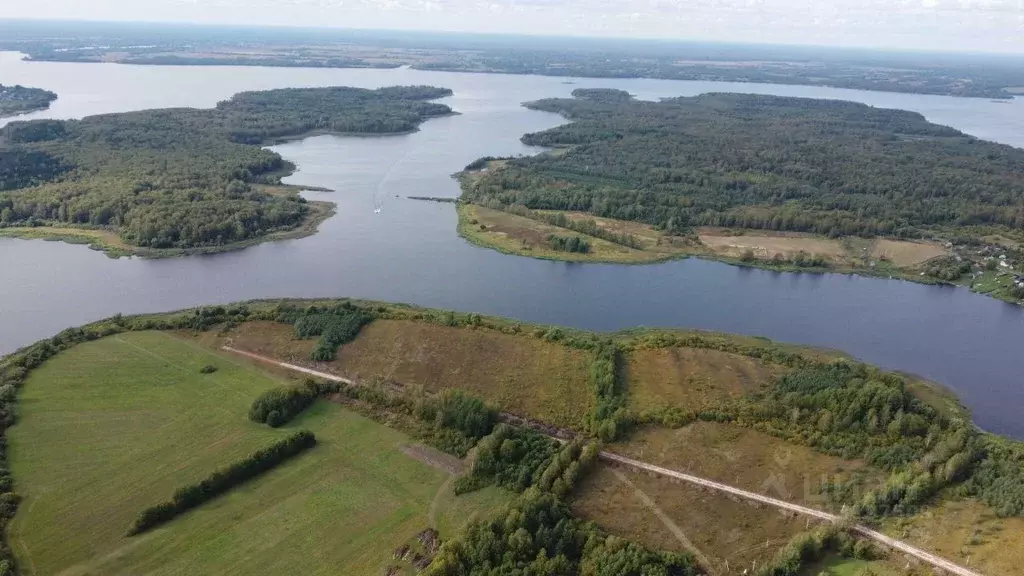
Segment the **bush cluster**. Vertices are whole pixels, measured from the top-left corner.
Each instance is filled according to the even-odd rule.
[[[527,429],[515,428],[505,424],[499,424],[491,434],[481,439],[476,448],[476,458],[468,475],[457,480],[454,491],[459,494],[471,491],[492,483],[513,491],[522,492],[539,481],[558,451],[557,442],[537,432]]]
[[[561,236],[552,234],[547,237],[548,243],[554,251],[558,251],[574,253],[586,254],[591,251],[591,243],[586,239],[579,236]]]
[[[329,361],[335,359],[340,346],[353,340],[364,326],[373,320],[373,316],[348,302],[335,307],[324,309],[313,306],[307,308],[293,318],[296,336],[303,339],[319,336],[319,340],[311,358],[317,361]]]
[[[855,538],[845,531],[840,526],[829,524],[795,536],[780,550],[771,561],[761,566],[756,572],[756,576],[797,576],[803,573],[803,567],[822,558],[828,552],[835,552],[845,557],[869,560],[882,556],[873,544],[865,540]]]
[[[210,500],[251,479],[271,469],[285,461],[316,445],[315,435],[307,431],[300,431],[266,448],[256,451],[245,459],[218,470],[199,483],[183,487],[176,492],[171,500],[151,507],[142,512],[128,531],[129,536],[137,535],[169,521],[175,517]]]
[[[594,349],[595,356],[590,367],[590,381],[596,400],[594,407],[588,415],[587,427],[589,433],[605,441],[613,441],[625,432],[632,420],[624,406],[626,398],[624,387],[619,380],[619,367],[621,360],[621,352],[614,342],[607,340],[599,343]]]
[[[605,534],[593,524],[574,518],[568,506],[555,495],[534,488],[528,491],[492,520],[472,520],[459,536],[445,543],[434,560],[424,572],[424,576],[460,576],[470,574],[540,574],[612,576],[695,576],[701,572],[691,555],[650,551],[634,543]]]
[[[333,383],[323,383],[308,379],[302,385],[281,387],[268,390],[255,399],[249,410],[249,419],[255,422],[264,423],[272,427],[276,428],[289,422],[314,402],[318,397],[338,391],[340,385]]]

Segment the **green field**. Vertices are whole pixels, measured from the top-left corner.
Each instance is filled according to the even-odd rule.
[[[807,566],[800,572],[800,576],[820,576],[824,574],[828,576],[895,576],[904,572],[896,567],[897,562],[889,563],[882,561],[870,561],[834,556],[830,556],[822,561],[813,563]]]
[[[504,503],[503,493],[493,490],[454,499],[448,490],[449,474],[406,456],[398,448],[411,441],[400,433],[331,403],[319,402],[284,429],[275,430],[247,421],[249,402],[262,391],[282,384],[276,377],[238,359],[221,355],[163,332],[126,333],[76,346],[34,371],[21,392],[18,424],[9,430],[10,463],[18,492],[25,497],[11,528],[11,542],[25,574],[332,574],[378,574],[391,562],[392,551],[436,519],[445,538],[475,511],[492,509]],[[175,490],[301,427],[315,432],[319,442],[315,449],[146,535],[125,539],[125,531],[140,510],[168,498]],[[206,363],[220,368],[213,374],[199,374]]]

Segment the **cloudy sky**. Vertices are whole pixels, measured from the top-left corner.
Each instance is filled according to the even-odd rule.
[[[131,20],[394,29],[419,29],[587,36],[613,36],[881,47],[938,50],[1024,53],[1024,0],[30,0],[0,0],[0,18],[54,18],[101,20]]]

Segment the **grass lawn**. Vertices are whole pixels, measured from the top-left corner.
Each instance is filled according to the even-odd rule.
[[[25,497],[11,528],[11,540],[24,574],[377,574],[391,562],[392,550],[429,525],[431,512],[446,521],[445,537],[478,507],[488,511],[502,502],[502,493],[455,499],[446,494],[448,474],[406,456],[398,448],[410,440],[400,433],[328,402],[319,402],[285,429],[275,430],[247,421],[248,405],[259,392],[282,383],[278,378],[251,365],[165,333],[147,332],[120,335],[81,345],[59,355],[34,372],[22,389],[18,424],[9,430],[10,461],[18,492]],[[126,539],[123,534],[141,509],[168,498],[179,487],[207,476],[213,469],[240,458],[299,427],[315,432],[319,446],[265,475],[145,535]],[[208,363],[220,368],[206,376],[198,370]],[[452,519],[448,507],[458,509]]]

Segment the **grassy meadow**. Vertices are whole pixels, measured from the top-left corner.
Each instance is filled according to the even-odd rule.
[[[21,392],[18,424],[8,431],[11,468],[24,499],[10,531],[10,540],[25,574],[251,574],[376,574],[392,563],[392,551],[435,521],[446,538],[477,510],[492,510],[504,503],[505,493],[493,490],[456,498],[450,492],[450,475],[405,455],[400,449],[411,441],[400,433],[329,402],[320,401],[285,428],[277,430],[247,421],[249,403],[262,391],[282,384],[281,378],[245,362],[164,332],[139,332],[118,335],[79,345],[58,355],[33,372]],[[126,539],[125,532],[140,510],[168,498],[175,490],[299,428],[313,430],[319,441],[314,449],[145,535]],[[208,363],[219,368],[213,375],[199,372]]]
[[[434,392],[449,388],[458,388],[484,400],[503,410],[535,418],[563,427],[579,427],[593,402],[589,381],[590,354],[536,338],[513,335],[485,329],[474,330],[406,320],[378,320],[364,328],[353,342],[343,345],[334,361],[318,364],[320,368],[358,380],[383,378],[405,384],[417,385]],[[291,362],[306,363],[315,342],[296,339],[292,326],[267,322],[245,323],[226,336],[204,340],[209,345],[224,344]]]

